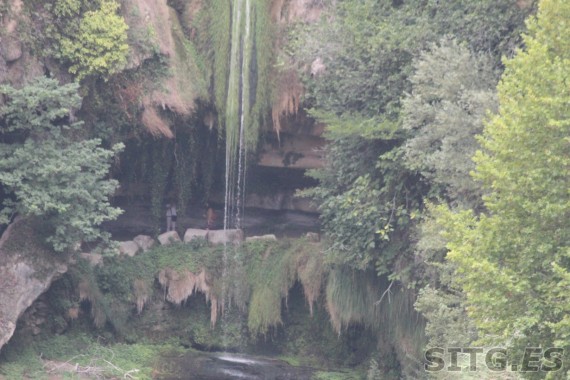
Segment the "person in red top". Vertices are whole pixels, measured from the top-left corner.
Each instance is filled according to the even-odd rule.
[[[212,207],[209,206],[209,204],[206,205],[207,209],[206,214],[207,228],[208,230],[213,228],[215,223],[216,216],[215,212]]]

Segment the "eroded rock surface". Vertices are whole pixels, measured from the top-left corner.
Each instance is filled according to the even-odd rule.
[[[14,333],[17,321],[31,304],[43,293],[48,289],[53,281],[67,271],[66,258],[53,252],[43,243],[44,239],[36,234],[32,221],[21,219],[11,224],[0,239],[0,348],[7,343]]]

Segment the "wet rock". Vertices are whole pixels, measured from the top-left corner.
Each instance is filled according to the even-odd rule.
[[[150,249],[156,244],[155,240],[151,237],[147,235],[137,235],[133,240],[139,247],[144,252],[148,251]]]
[[[189,242],[193,240],[201,238],[206,239],[207,239],[208,234],[209,230],[195,229],[189,228],[191,229],[187,229],[184,235],[184,242]]]
[[[180,242],[181,240],[177,232],[175,231],[170,231],[162,234],[158,236],[158,239],[161,245],[166,245],[171,244],[175,242]]]
[[[134,241],[125,241],[119,243],[119,253],[122,255],[126,255],[131,257],[135,256],[138,252],[140,248],[139,247]]]
[[[210,230],[207,236],[210,243],[215,245],[218,244],[232,244],[236,245],[243,241],[243,231],[238,229],[232,229],[228,230]]]
[[[255,236],[247,237],[246,240],[246,242],[257,241],[277,241],[277,239],[275,235],[273,234],[267,234],[269,235]]]

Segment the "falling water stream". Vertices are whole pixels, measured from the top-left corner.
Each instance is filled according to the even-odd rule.
[[[252,0],[236,0],[232,3],[230,64],[228,79],[225,122],[226,126],[226,161],[225,184],[224,227],[225,232],[231,229],[240,229],[244,211],[245,199],[245,188],[247,148],[246,136],[250,106],[250,72],[256,68],[251,66],[253,47],[251,28],[252,18]],[[236,251],[227,246],[227,241],[224,246],[222,297],[221,307],[222,319],[222,328],[224,332],[224,346],[227,347],[227,335],[228,317],[232,303],[232,295],[229,290],[230,284],[228,280],[230,276],[229,269],[231,265],[233,271],[238,270],[241,264],[239,257],[229,257]]]

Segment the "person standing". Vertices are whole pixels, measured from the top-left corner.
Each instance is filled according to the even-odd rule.
[[[215,211],[213,209],[208,203],[207,205],[206,217],[207,223],[207,230],[213,229],[215,221],[216,217]]]
[[[173,203],[172,206],[169,202],[166,207],[167,207],[166,213],[167,231],[175,231],[176,229],[177,213],[176,207]]]

